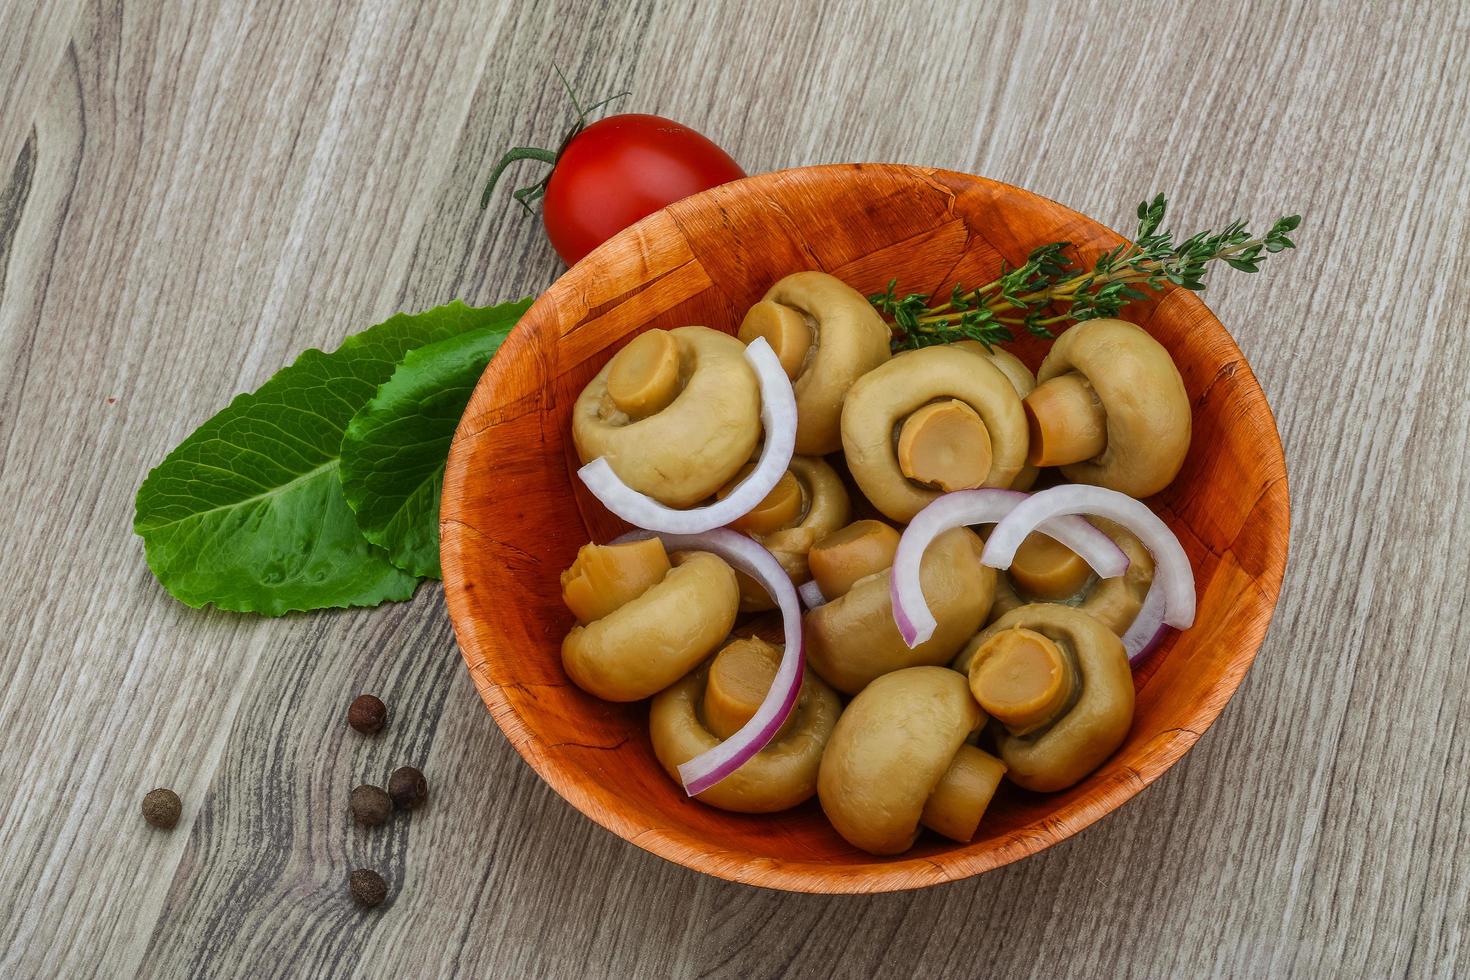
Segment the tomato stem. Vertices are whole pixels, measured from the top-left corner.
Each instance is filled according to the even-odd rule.
[[[558,65],[552,65],[577,113],[577,120],[567,132],[555,152],[535,147],[514,147],[505,153],[494,168],[483,191],[480,204],[482,210],[486,209],[498,181],[509,165],[520,160],[532,159],[552,165],[553,169],[568,145],[586,127],[588,114],[632,93],[625,91],[596,102],[584,109],[581,105],[574,90]],[[549,173],[538,182],[516,189],[511,196],[530,214],[534,213],[530,204],[544,196],[550,177]]]
[[[480,205],[483,210],[487,207],[495,186],[505,170],[513,163],[525,159],[532,159],[555,165],[558,155],[542,148],[528,147],[514,147],[503,155],[492,172],[482,195]],[[514,199],[530,212],[530,203],[543,195],[549,176],[536,184],[521,188],[513,192]]]
[[[559,66],[554,63],[553,68],[577,112],[579,122],[585,125],[586,112],[582,108],[577,98],[574,90]]]

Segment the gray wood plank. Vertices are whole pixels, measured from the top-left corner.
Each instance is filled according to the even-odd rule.
[[[1470,350],[1461,319],[1470,297],[1470,19],[1461,4],[1216,3],[1122,12],[1105,4],[591,2],[402,4],[380,0],[244,5],[216,1],[141,5],[6,6],[0,72],[8,88],[0,157],[0,533],[12,562],[0,639],[0,811],[0,973],[11,975],[713,976],[1042,975],[1192,976],[1453,975],[1469,972],[1464,912],[1470,897],[1470,666],[1470,484]],[[506,299],[544,289],[558,269],[538,225],[507,206],[478,210],[479,183],[504,145],[556,139],[569,114],[549,70],[556,61],[587,95],[633,89],[627,106],[684,120],[727,146],[749,170],[849,159],[929,162],[1020,183],[1126,230],[1134,201],[1162,188],[1185,224],[1304,211],[1303,249],[1254,278],[1221,275],[1206,297],[1240,342],[1277,409],[1293,484],[1294,547],[1277,619],[1255,668],[1218,723],[1176,769],[1122,810],[1067,844],[982,878],[916,893],[858,899],[767,893],[694,875],[624,844],[567,807],[515,756],[478,701],[459,660],[437,586],[398,606],[270,621],[183,609],[152,582],[130,528],[132,494],[148,468],[203,418],[311,345],[327,345],[399,308]],[[434,792],[427,808],[372,834],[349,825],[347,791],[405,762],[423,766]],[[395,885],[391,907],[361,916],[345,898],[345,873],[360,864],[384,868]],[[370,741],[346,731],[340,715],[359,690],[376,690],[394,707],[391,729]],[[185,822],[169,835],[137,819],[139,797],[158,783],[185,796]]]
[[[30,0],[8,0],[0,6],[0,105],[5,109],[0,115],[0,160],[7,164],[14,160],[28,136],[35,115],[57,66],[65,53],[84,0],[47,0],[41,3]]]

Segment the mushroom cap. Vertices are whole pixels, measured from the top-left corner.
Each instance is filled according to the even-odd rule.
[[[910,666],[945,664],[982,623],[993,599],[995,572],[978,561],[983,545],[970,529],[962,527],[943,532],[926,550],[920,565],[921,588],[938,624],[931,638],[911,649],[906,645],[893,618],[890,585],[891,568],[857,580],[845,594],[804,614],[807,663],[838,691],[854,695],[879,676]]]
[[[791,720],[772,742],[725,779],[699,794],[696,799],[718,808],[742,813],[771,813],[798,805],[816,793],[817,775],[823,751],[841,712],[841,703],[835,692],[818,678],[809,673],[805,676]],[[699,711],[711,664],[707,663],[654,697],[649,712],[650,735],[657,758],[670,777],[678,781],[678,766],[721,743],[705,725]]]
[[[1117,543],[1129,559],[1128,568],[1122,576],[1102,580],[1092,579],[1081,590],[1081,601],[1075,603],[1076,607],[1086,612],[1121,637],[1131,626],[1142,606],[1153,580],[1155,565],[1151,554],[1138,538],[1121,525],[1101,517],[1086,518]],[[1019,594],[1009,574],[1001,571],[997,576],[994,599],[987,622],[992,623],[1013,610],[1027,604],[1048,601]],[[1065,604],[1074,604],[1071,598]]]
[[[1181,467],[1191,440],[1191,407],[1180,374],[1167,350],[1140,327],[1119,319],[1089,320],[1067,329],[1054,343],[1036,375],[1040,383],[1073,371],[1085,377],[1106,411],[1107,447],[1097,458],[1060,467],[1064,475],[1073,482],[1104,486],[1142,499],[1169,485]]]
[[[1015,355],[1009,351],[998,347],[987,349],[984,344],[973,340],[954,341],[948,346],[979,355],[991,361],[1009,380],[1019,396],[1023,397],[1036,387],[1036,379],[1028,367]]]
[[[669,405],[649,416],[635,420],[617,408],[607,390],[611,360],[583,390],[573,408],[572,437],[582,463],[604,456],[617,476],[631,488],[673,507],[689,507],[711,496],[750,459],[761,436],[759,381],[745,356],[745,346],[727,334],[701,326],[685,326],[668,331],[679,349],[681,390]]]
[[[1030,369],[1015,355],[1009,351],[998,347],[988,349],[977,340],[954,341],[950,346],[977,354],[990,360],[1010,381],[1020,399],[1024,399],[1036,386],[1036,380]],[[1011,489],[1028,492],[1035,483],[1040,473],[1040,468],[1027,463],[1011,483]]]
[[[900,854],[914,843],[924,806],[966,740],[985,720],[963,675],[943,667],[924,666],[895,671],[875,680],[853,699],[839,719],[821,760],[817,789],[821,806],[836,830],[852,845],[877,855]]]
[[[795,584],[804,583],[809,577],[807,554],[816,541],[850,522],[851,502],[846,488],[836,470],[820,457],[793,456],[789,467],[802,491],[803,505],[800,519],[790,527],[752,536],[771,552]],[[741,575],[741,612],[772,610],[775,604],[763,587],[747,576]]]
[[[677,564],[656,584],[599,620],[571,629],[562,643],[562,661],[568,676],[582,689],[607,701],[634,701],[651,696],[682,677],[719,646],[731,630],[737,614],[739,598],[734,570],[718,556],[701,551],[677,555]]]
[[[858,378],[889,359],[891,331],[865,297],[839,279],[823,272],[805,271],[786,276],[770,287],[763,300],[794,309],[805,317],[813,335],[813,344],[793,382],[798,412],[795,452],[804,455],[824,455],[842,448],[839,426],[843,402],[850,387]],[[739,338],[747,343],[755,338],[743,323]]]
[[[842,442],[850,472],[869,501],[889,518],[905,523],[941,493],[909,480],[901,470],[893,436],[906,417],[931,402],[952,398],[967,405],[979,415],[990,437],[993,462],[982,486],[1009,488],[1025,465],[1029,436],[1021,401],[1008,377],[989,360],[952,346],[937,346],[904,352],[861,377],[849,391],[841,415]]]
[[[1019,626],[1042,634],[1058,645],[1067,656],[1074,657],[1079,680],[1076,701],[1049,725],[1019,738],[1000,728],[997,732],[998,753],[1009,769],[1008,778],[1025,789],[1050,793],[1072,786],[1093,771],[1122,744],[1132,722],[1135,698],[1132,676],[1124,647],[1117,634],[1086,613],[1068,606],[1051,603],[1025,605],[1006,614],[977,635],[954,662],[954,668],[975,677],[975,653],[996,633]]]

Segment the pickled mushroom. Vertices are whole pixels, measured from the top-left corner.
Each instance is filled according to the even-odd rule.
[[[1076,325],[1058,337],[1037,374],[1038,385],[1024,400],[1030,443],[1027,462],[1039,466],[1058,466],[1070,481],[1107,487],[1142,499],[1169,485],[1181,468],[1191,440],[1191,406],[1180,375],[1167,350],[1137,325],[1114,319],[1096,319]]]
[[[709,662],[653,698],[649,719],[651,740],[661,765],[677,781],[678,766],[732,736],[753,716],[775,678],[781,649],[755,637],[732,640]],[[804,679],[795,709],[771,742],[723,780],[698,795],[696,799],[722,809],[748,813],[772,812],[793,807],[814,796],[821,756],[842,709],[837,695],[819,679],[809,674]]]
[[[562,574],[563,599],[580,621],[562,641],[562,660],[569,677],[582,689],[608,701],[633,701],[652,695],[677,681],[719,646],[734,624],[739,600],[734,570],[721,558],[705,552],[678,553],[670,562],[659,539],[622,544],[582,546],[572,567]]]
[[[1131,726],[1134,709],[1134,689],[1127,657],[1120,637],[1082,610],[1055,604],[1031,604],[1012,610],[976,636],[956,660],[953,668],[968,674],[970,689],[978,703],[995,714],[998,753],[1009,769],[1008,778],[1023,788],[1049,793],[1071,787],[1099,767],[1121,744]]]
[[[1009,488],[1025,466],[1028,436],[1020,399],[1010,380],[992,362],[950,345],[907,351],[860,378],[849,391],[841,417],[842,442],[849,469],[865,496],[887,517],[905,523],[941,493],[980,486]]]
[[[746,344],[765,336],[793,383],[798,411],[796,454],[821,456],[841,449],[840,418],[845,395],[856,380],[890,358],[890,330],[865,297],[834,276],[813,270],[782,277],[747,313],[737,335]]]
[[[960,842],[970,841],[1004,773],[1004,763],[967,742],[987,718],[970,693],[964,676],[944,667],[923,666],[896,671],[875,680],[859,693],[840,716],[821,760],[817,789],[822,808],[837,831],[852,845],[875,855],[900,854],[912,845],[922,825]]]
[[[697,325],[668,330],[649,330],[624,346],[583,390],[573,408],[573,440],[582,463],[602,457],[626,486],[671,507],[689,507],[710,497],[749,461],[761,437],[761,397],[756,375],[745,357],[743,344],[729,335]]]

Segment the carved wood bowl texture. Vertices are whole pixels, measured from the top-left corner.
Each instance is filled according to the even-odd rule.
[[[644,328],[700,324],[731,332],[773,281],[796,270],[821,269],[870,294],[897,277],[899,290],[933,292],[989,280],[1003,261],[1016,266],[1035,246],[1058,239],[1074,242],[1085,261],[1123,241],[1117,234],[1072,210],[1018,188],[971,175],[910,166],[864,164],[803,168],[755,176],[686,199],[628,228],[564,274],[530,309],[479,382],[454,441],[445,479],[441,522],[445,594],[465,660],[487,706],[516,749],[557,792],[598,823],[648,851],[702,872],[759,886],[822,893],[890,891],[957,880],[1004,865],[1071,836],[1128,800],[1182,757],[1223,709],[1256,655],[1274,609],[1288,552],[1289,500],[1281,443],[1265,397],[1235,342],[1195,294],[1178,288],[1124,311],[1172,351],[1194,405],[1194,439],[1180,477],[1149,503],[1179,535],[1193,563],[1200,600],[1195,628],[1174,636],[1136,673],[1137,713],[1128,741],[1095,774],[1066,792],[1041,796],[1007,786],[991,805],[973,842],[962,846],[926,833],[905,856],[878,859],[848,846],[827,824],[815,800],[784,814],[748,817],[691,802],[657,765],[646,732],[647,706],[605,704],[571,685],[560,666],[559,643],[574,621],[560,602],[558,576],[588,539],[603,541],[626,529],[580,487],[569,416],[576,395],[618,347]],[[1012,347],[1034,370],[1046,344],[1028,339]]]

